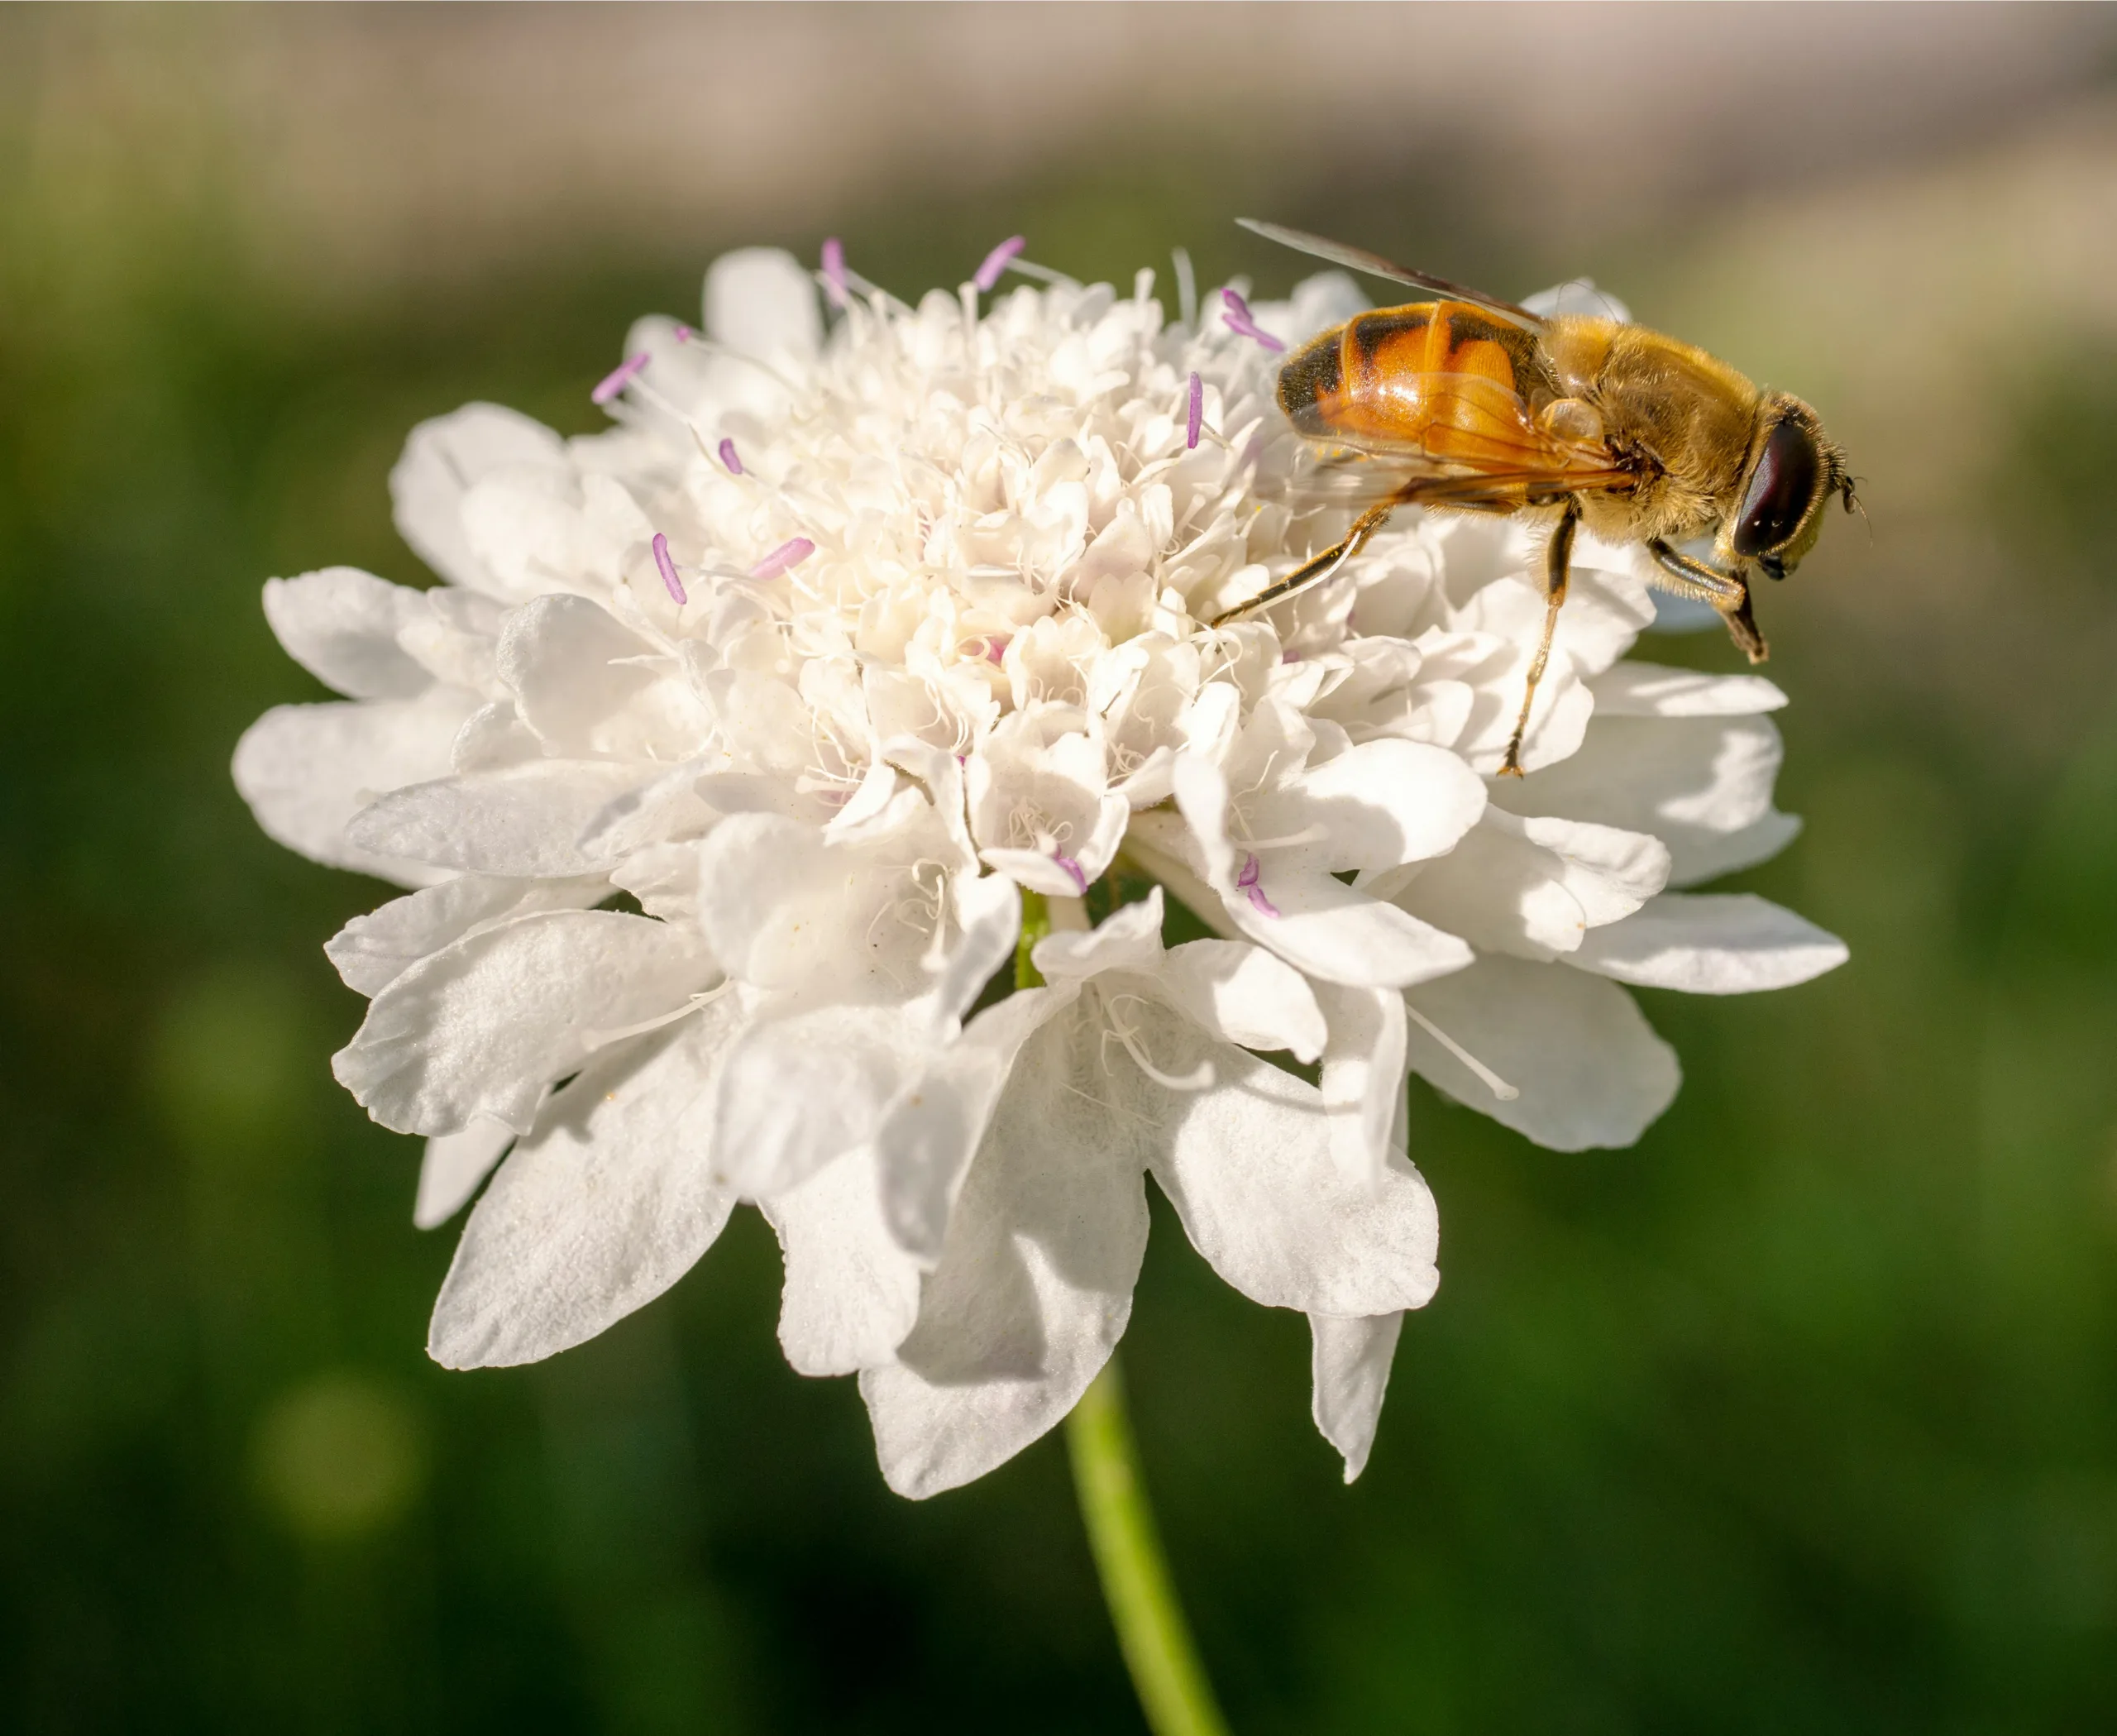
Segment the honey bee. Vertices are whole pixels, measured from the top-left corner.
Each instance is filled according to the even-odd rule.
[[[1214,622],[1215,626],[1274,605],[1330,578],[1402,505],[1551,519],[1543,581],[1547,614],[1501,775],[1522,776],[1521,747],[1566,592],[1571,548],[1579,526],[1608,541],[1644,544],[1669,591],[1709,602],[1752,663],[1768,653],[1751,614],[1751,571],[1783,579],[1813,548],[1831,496],[1855,510],[1854,480],[1809,404],[1785,392],[1765,389],[1693,345],[1613,318],[1560,313],[1546,316],[1301,232],[1245,218],[1243,227],[1280,243],[1358,271],[1427,290],[1440,299],[1365,312],[1295,350],[1278,374],[1278,403],[1296,428],[1320,444],[1350,453],[1374,498],[1341,540]],[[1712,559],[1696,559],[1673,545],[1712,533]]]

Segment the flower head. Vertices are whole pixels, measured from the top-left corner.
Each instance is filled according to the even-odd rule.
[[[1557,1149],[1629,1143],[1668,1103],[1677,1069],[1620,984],[1730,992],[1803,980],[1842,958],[1833,939],[1756,897],[1674,892],[1775,852],[1795,827],[1772,807],[1777,689],[1627,660],[1653,608],[1632,555],[1584,538],[1517,782],[1497,779],[1542,614],[1535,526],[1403,513],[1334,580],[1254,620],[1207,625],[1333,538],[1346,514],[1299,505],[1310,452],[1275,408],[1273,354],[1359,308],[1340,276],[1253,308],[1231,289],[1197,327],[1168,320],[1144,272],[1131,294],[1059,280],[979,300],[1013,255],[1006,242],[964,289],[906,305],[858,285],[829,248],[823,285],[777,252],[729,255],[707,276],[704,342],[670,321],[642,321],[603,387],[614,428],[572,442],[486,404],[416,428],[391,481],[401,530],[443,581],[421,592],[338,567],[267,585],[265,611],[288,651],[347,699],[270,712],[242,739],[234,773],[267,831],[314,858],[394,878],[407,894],[347,925],[327,951],[370,1009],[335,1069],[378,1121],[428,1140],[416,1217],[438,1223],[483,1187],[436,1309],[430,1348],[452,1366],[520,1363],[577,1343],[660,1293],[706,1250],[738,1203],[762,1210],[786,1253],[781,1345],[804,1373],[858,1375],[891,1485],[923,1494],[996,1466],[1064,1414],[1124,1331],[1154,1176],[1197,1246],[1236,1289],[1312,1320],[1317,1422],[1355,1475],[1369,1451],[1401,1318],[1436,1286],[1434,1203],[1406,1153],[1407,1071]],[[1001,996],[1027,899],[1048,901],[1054,928],[1030,954],[1041,985]],[[1223,937],[1164,947],[1164,888]]]

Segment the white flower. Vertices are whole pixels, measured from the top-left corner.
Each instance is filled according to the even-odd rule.
[[[1436,1287],[1434,1203],[1406,1156],[1406,1073],[1560,1149],[1630,1142],[1668,1102],[1677,1069],[1620,983],[1727,993],[1802,981],[1843,957],[1834,940],[1755,897],[1675,892],[1773,853],[1795,828],[1772,808],[1777,689],[1625,661],[1653,605],[1632,555],[1584,538],[1516,782],[1496,778],[1542,615],[1534,527],[1405,513],[1336,580],[1252,622],[1205,625],[1331,539],[1344,515],[1297,507],[1309,452],[1275,409],[1271,352],[1357,309],[1350,284],[1326,276],[1245,319],[1170,323],[1150,294],[1059,282],[982,301],[972,285],[908,307],[863,291],[826,323],[812,281],[783,254],[728,256],[707,276],[705,333],[644,320],[602,388],[619,426],[572,442],[489,405],[418,428],[391,481],[401,530],[444,582],[418,592],[339,567],[266,586],[266,615],[289,652],[348,701],[269,712],[237,748],[235,778],[271,835],[319,860],[385,876],[410,889],[337,936],[328,955],[372,1006],[335,1070],[378,1121],[428,1139],[415,1217],[437,1224],[483,1188],[434,1313],[432,1352],[456,1367],[532,1361],[587,1338],[676,1281],[746,1200],[772,1222],[786,1257],[781,1341],[802,1372],[858,1375],[891,1485],[921,1495],[996,1466],[1063,1416],[1122,1335],[1146,1231],[1149,1172],[1215,1269],[1248,1296],[1311,1318],[1316,1421],[1356,1475],[1371,1443],[1402,1317]],[[1055,929],[1032,953],[1044,986],[1001,995],[1027,894],[1048,901]],[[1146,871],[1226,937],[1164,949],[1162,890],[1111,906]]]

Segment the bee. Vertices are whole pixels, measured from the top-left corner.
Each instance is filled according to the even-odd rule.
[[[1751,612],[1751,573],[1783,579],[1814,547],[1830,498],[1857,509],[1854,480],[1810,405],[1787,393],[1762,388],[1700,348],[1616,319],[1558,312],[1547,317],[1368,253],[1279,226],[1245,219],[1242,226],[1282,244],[1353,270],[1426,290],[1440,299],[1365,312],[1295,350],[1278,374],[1278,400],[1295,428],[1319,444],[1354,455],[1364,483],[1381,491],[1339,542],[1212,623],[1216,626],[1286,600],[1331,577],[1403,505],[1550,519],[1542,585],[1547,614],[1501,775],[1522,776],[1522,744],[1566,593],[1571,549],[1579,527],[1611,542],[1644,544],[1667,591],[1710,603],[1752,663],[1768,654]],[[1711,559],[1697,559],[1674,545],[1712,533]]]

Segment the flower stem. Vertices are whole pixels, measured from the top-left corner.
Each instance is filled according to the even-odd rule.
[[[1023,887],[1020,892],[1022,916],[1015,960],[1015,984],[1017,991],[1044,987],[1044,979],[1033,964],[1031,954],[1035,944],[1051,931],[1052,925],[1047,899],[1043,895]]]
[[[1077,1493],[1108,1608],[1146,1720],[1154,1736],[1226,1736],[1227,1729],[1195,1648],[1168,1573],[1140,1470],[1117,1361],[1114,1355],[1068,1416],[1066,1429]]]

